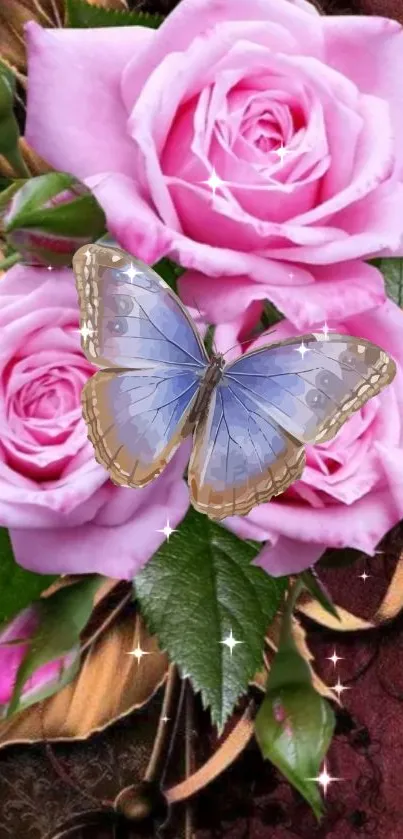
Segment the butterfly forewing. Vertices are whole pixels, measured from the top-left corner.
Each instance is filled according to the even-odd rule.
[[[161,472],[192,427],[188,420],[208,360],[196,329],[183,306],[162,279],[150,268],[117,248],[90,245],[79,250],[74,258],[80,304],[82,341],[84,350],[89,360],[108,369],[98,373],[87,382],[82,393],[83,410],[97,459],[108,470],[115,483],[136,487],[144,486]]]
[[[394,361],[380,348],[366,340],[344,335],[333,335],[327,339],[323,334],[312,334],[258,349],[228,365],[225,371],[225,377],[232,388],[245,394],[290,433],[302,442],[318,443],[331,439],[349,417],[372,397],[379,393],[394,377],[396,370]]]
[[[208,361],[202,342],[186,310],[165,282],[148,266],[119,249],[92,244],[82,248],[74,255],[73,264],[76,277],[80,308],[80,322],[83,350],[89,360],[101,367],[147,368],[159,365],[202,368]]]

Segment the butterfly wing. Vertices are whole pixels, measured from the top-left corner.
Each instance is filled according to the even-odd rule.
[[[395,362],[381,349],[367,340],[336,334],[327,339],[323,334],[312,334],[258,349],[238,359],[226,368],[226,378],[230,387],[237,393],[247,394],[251,400],[258,404],[286,430],[303,443],[319,443],[332,439],[344,423],[351,415],[392,381],[396,372]]]
[[[232,515],[245,515],[255,506],[282,492],[301,475],[305,464],[304,447],[245,394],[240,398],[224,381],[213,392],[208,409],[198,423],[195,433],[193,451],[189,465],[188,478],[192,503],[195,508],[215,519],[222,519]]]
[[[186,311],[174,294],[152,269],[118,249],[89,244],[78,251],[73,261],[79,296],[83,350],[90,361],[108,369],[96,373],[84,386],[82,396],[84,414],[97,459],[109,472],[115,483],[136,487],[144,486],[161,472],[192,427],[189,417],[208,361],[203,345]]]
[[[204,367],[208,360],[203,344],[184,306],[162,278],[148,266],[119,249],[93,244],[78,249],[73,260],[80,306],[80,323],[83,350],[89,361],[100,367],[151,368],[162,364],[172,367]]]
[[[324,441],[332,438],[350,415],[391,381],[395,374],[395,364],[384,351],[367,341],[340,335],[332,335],[331,339],[313,334],[259,349],[243,356],[225,368],[223,379],[212,399],[208,410],[196,427],[194,450],[189,468],[189,482],[194,505],[211,517],[220,519],[230,515],[245,515],[253,506],[281,493],[302,474],[305,461],[303,443]]]

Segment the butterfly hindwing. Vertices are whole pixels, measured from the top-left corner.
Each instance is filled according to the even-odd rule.
[[[305,464],[305,454],[303,446],[262,411],[247,395],[236,393],[224,380],[212,395],[208,409],[197,425],[194,438],[194,446],[189,466],[188,477],[192,503],[197,509],[215,519],[220,519],[234,515],[245,515],[253,507],[282,492],[301,475]]]
[[[189,432],[188,417],[199,388],[199,379],[192,371],[174,372],[156,368],[152,371],[100,371],[87,381],[82,393],[83,412],[88,426],[90,439],[95,448],[97,460],[108,470],[113,481],[118,484],[139,487],[146,485],[162,471]]]

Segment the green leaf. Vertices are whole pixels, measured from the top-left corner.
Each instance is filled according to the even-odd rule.
[[[285,776],[309,803],[318,819],[323,810],[323,803],[315,780],[319,774],[321,765],[329,747],[335,726],[335,718],[332,708],[314,689],[309,665],[298,651],[292,632],[292,611],[303,584],[300,577],[287,599],[284,611],[278,652],[271,667],[268,678],[265,698],[258,712],[255,723],[255,734],[263,756],[276,765]]]
[[[163,258],[153,266],[153,270],[166,282],[175,293],[177,293],[177,279],[184,273],[185,269],[178,265],[168,258]]]
[[[81,632],[85,627],[92,613],[94,597],[104,578],[97,575],[88,575],[71,585],[61,588],[52,595],[37,601],[34,606],[39,614],[39,624],[36,632],[31,639],[29,648],[19,668],[12,697],[8,711],[8,716],[26,706],[26,701],[19,701],[26,681],[37,669],[48,662],[56,660],[77,648]],[[63,675],[61,679],[45,688],[46,694],[41,694],[41,699],[59,690],[76,672],[77,656],[72,666]],[[38,701],[37,694],[32,701]]]
[[[39,597],[42,592],[48,588],[57,577],[46,575],[39,575],[26,570],[15,562],[8,532],[5,528],[0,528],[0,626],[9,621],[19,612]]]
[[[250,680],[261,667],[265,634],[276,613],[287,581],[272,578],[259,568],[251,564],[257,552],[251,545],[239,539],[230,532],[192,509],[180,526],[135,579],[135,587],[142,611],[152,633],[157,635],[161,646],[184,673],[188,674],[195,689],[201,692],[204,705],[210,707],[212,719],[221,729],[241,694],[245,692]],[[231,651],[223,642],[232,632],[235,639],[241,642]]]
[[[112,10],[92,5],[81,0],[66,0],[68,26],[76,28],[90,28],[137,25],[157,29],[164,19],[161,15],[138,11]]]
[[[305,586],[312,596],[314,598],[319,602],[322,607],[338,620],[341,621],[334,604],[323,583],[315,572],[309,569],[308,569],[299,575]]]
[[[385,282],[388,295],[390,297],[401,307],[403,303],[403,259],[399,258],[379,258],[371,261],[372,264],[379,268],[384,277]]]

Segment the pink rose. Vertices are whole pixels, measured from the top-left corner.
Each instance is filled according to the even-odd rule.
[[[122,246],[151,264],[167,253],[185,267],[213,277],[227,276],[252,280],[291,318],[298,309],[305,322],[338,316],[340,294],[346,316],[372,307],[384,299],[382,279],[376,270],[354,260],[386,252],[403,253],[403,106],[400,80],[403,73],[403,30],[397,22],[380,18],[322,16],[305,0],[182,0],[157,31],[139,27],[86,30],[43,30],[32,22],[28,26],[29,78],[27,135],[31,144],[55,167],[71,172],[91,187],[106,213],[109,229]]]
[[[397,374],[392,383],[378,396],[373,398],[345,424],[332,441],[314,446],[307,446],[307,464],[302,477],[282,495],[268,503],[257,506],[244,518],[227,518],[224,523],[242,537],[268,542],[255,561],[274,576],[298,572],[316,562],[327,547],[352,547],[371,555],[386,532],[403,519],[403,312],[389,299],[384,305],[373,310],[329,325],[332,331],[353,335],[373,341],[391,354],[397,364]],[[297,329],[289,321],[283,321],[275,326],[275,331],[260,337],[248,349],[299,334]],[[242,324],[221,324],[216,339],[221,352],[233,344]]]
[[[38,627],[38,615],[34,607],[30,607],[18,614],[0,633],[0,717],[4,714],[12,697],[16,678],[19,668],[29,648],[28,643],[24,643],[24,640],[29,641]],[[75,666],[79,652],[77,648],[61,658],[49,662],[37,669],[24,685],[20,701],[21,707],[25,707],[39,700],[44,694],[49,695],[56,684],[65,679]]]
[[[164,540],[164,535],[156,531],[163,529],[168,517],[173,527],[181,520],[188,506],[188,492],[182,476],[187,451],[181,451],[155,483],[140,490],[118,487],[111,483],[105,470],[96,462],[81,412],[81,391],[85,382],[94,371],[81,352],[78,324],[77,296],[72,272],[67,269],[49,271],[45,269],[16,266],[0,279],[0,525],[9,528],[16,559],[23,566],[41,573],[83,573],[96,572],[118,578],[131,578]]]

